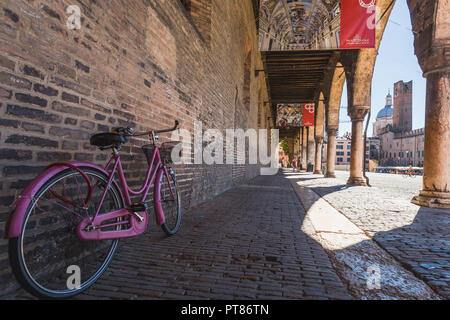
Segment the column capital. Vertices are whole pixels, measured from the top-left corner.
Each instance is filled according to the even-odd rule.
[[[323,142],[324,137],[315,137],[315,140],[316,144],[319,144]]]
[[[337,134],[338,130],[338,125],[328,125],[326,129],[327,135],[330,136],[335,136]]]
[[[414,42],[415,52],[425,77],[432,73],[445,72],[450,72],[450,32],[448,26],[448,22],[450,6],[450,1],[422,0],[408,0],[408,2],[415,41]]]
[[[363,121],[365,117],[369,111],[370,110],[370,106],[353,106],[348,108],[348,114],[352,121]]]

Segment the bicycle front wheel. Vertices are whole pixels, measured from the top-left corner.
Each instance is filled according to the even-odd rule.
[[[165,223],[161,226],[164,232],[169,236],[175,235],[178,231],[180,227],[181,223],[182,208],[181,205],[181,198],[178,189],[178,187],[174,170],[170,168],[167,168],[167,177],[165,171],[162,175],[161,180],[161,203],[163,211],[165,218]]]
[[[61,299],[73,297],[90,287],[103,273],[111,262],[118,245],[118,240],[82,241],[77,235],[77,227],[81,220],[94,215],[97,209],[101,205],[99,214],[106,213],[123,208],[123,202],[119,191],[115,185],[111,184],[107,191],[103,203],[101,199],[109,178],[101,171],[90,168],[81,168],[92,184],[92,195],[87,207],[84,203],[89,190],[87,181],[79,172],[72,169],[68,169],[50,178],[40,189],[27,209],[21,231],[20,236],[9,241],[9,255],[12,268],[17,279],[28,292],[40,298]]]

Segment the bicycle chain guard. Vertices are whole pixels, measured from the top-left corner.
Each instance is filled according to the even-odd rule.
[[[77,234],[80,239],[88,241],[111,240],[134,237],[143,234],[146,230],[148,222],[148,216],[147,212],[132,212],[127,209],[119,209],[119,210],[103,214],[99,214],[93,221],[90,217],[82,220],[78,226],[77,230]],[[124,228],[125,226],[129,226],[125,229],[113,230],[102,230],[106,228],[110,229],[113,228]]]

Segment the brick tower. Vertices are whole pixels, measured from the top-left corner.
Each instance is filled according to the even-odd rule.
[[[412,130],[412,99],[413,81],[407,82],[400,81],[394,84],[394,108],[393,127],[396,132],[403,132]]]

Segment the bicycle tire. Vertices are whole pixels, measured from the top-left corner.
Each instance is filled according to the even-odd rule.
[[[171,206],[177,209],[176,210],[175,224],[173,224],[173,221],[168,222],[166,214],[168,212],[164,212],[164,198],[165,197],[161,196],[161,200],[164,214],[167,220],[161,225],[162,230],[164,231],[167,236],[172,236],[176,234],[179,230],[181,225],[182,210],[181,203],[181,197],[178,188],[175,171],[168,170],[168,174],[172,181],[171,182],[172,189],[176,198],[175,202],[175,206]],[[164,186],[164,181],[166,180],[166,176],[164,173],[161,178],[161,192],[168,191],[163,188]]]

